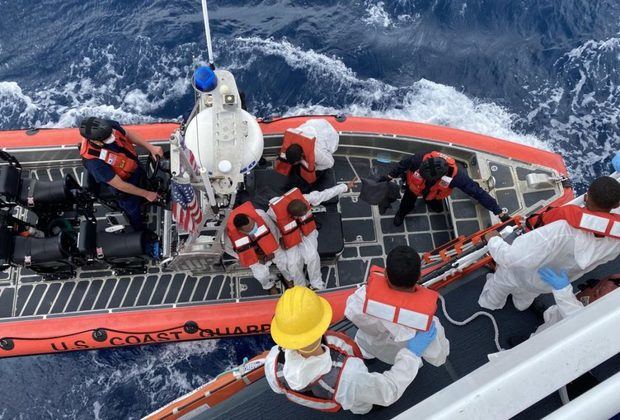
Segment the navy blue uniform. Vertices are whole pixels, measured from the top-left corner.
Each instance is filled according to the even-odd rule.
[[[142,216],[141,207],[145,200],[141,197],[124,193],[115,189],[118,197],[117,202],[119,206],[126,214],[132,226],[136,230],[144,230],[144,224]],[[109,183],[116,175],[113,169],[110,165],[99,159],[82,159],[84,166],[87,170],[95,179],[99,183]],[[135,186],[139,186],[144,175],[143,168],[139,167],[125,182],[129,183]],[[121,148],[116,144],[106,144],[102,147],[116,152],[122,152]],[[115,130],[119,131],[125,135],[125,131],[118,122],[109,120],[110,123]]]
[[[464,170],[459,170],[450,183],[449,187],[459,189],[477,201],[485,208],[497,215],[503,212],[496,200],[480,187],[480,185],[470,178]],[[420,166],[423,160],[423,155],[414,155],[400,161],[397,166],[389,172],[390,177],[395,178],[404,176],[407,170],[416,171]],[[417,197],[407,188],[402,199],[398,214],[403,217],[413,209]]]

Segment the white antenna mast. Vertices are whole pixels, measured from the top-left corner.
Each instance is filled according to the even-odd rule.
[[[209,64],[212,69],[215,67],[214,64],[212,45],[208,13],[207,0],[202,0],[202,8],[204,25],[208,52],[208,56]]]

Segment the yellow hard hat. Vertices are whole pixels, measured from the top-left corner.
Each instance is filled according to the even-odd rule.
[[[306,287],[296,286],[285,291],[278,301],[273,319],[271,323],[271,336],[276,343],[283,348],[297,350],[308,346],[320,339],[330,325],[332,318],[332,308],[328,301]]]

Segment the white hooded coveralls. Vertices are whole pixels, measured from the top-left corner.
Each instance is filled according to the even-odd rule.
[[[344,365],[334,399],[341,405],[344,410],[349,410],[355,414],[367,414],[374,405],[389,406],[399,399],[415,377],[422,364],[422,360],[406,348],[400,350],[395,358],[394,364],[391,369],[382,373],[370,373],[361,358],[349,357]],[[301,390],[331,369],[332,363],[329,349],[323,345],[324,353],[319,356],[304,358],[295,350],[284,350],[285,354],[284,378],[293,390]],[[277,354],[280,350],[278,346],[274,346],[267,357],[265,363],[265,376],[272,390],[277,393],[282,393],[274,374],[277,361]]]
[[[295,132],[309,138],[315,138],[315,167],[316,171],[322,171],[330,168],[334,166],[334,160],[333,153],[335,153],[339,145],[339,134],[329,122],[323,119],[310,119],[291,131]]]
[[[497,265],[495,273],[487,275],[487,280],[478,302],[482,307],[493,310],[502,308],[505,304],[508,295],[512,293],[514,306],[521,311],[527,309],[539,294],[552,293],[552,287],[542,281],[537,272],[539,268],[547,266],[557,271],[561,269],[566,271],[571,280],[577,279],[598,266],[614,259],[620,255],[620,240],[607,237],[598,238],[592,233],[574,228],[563,220],[559,220],[517,237],[511,246],[499,237],[491,237],[487,248]]]
[[[573,286],[570,284],[559,290],[553,290],[553,293],[556,304],[550,307],[543,313],[544,323],[540,326],[538,328],[535,333],[537,333],[553,325],[583,308],[584,306],[576,297],[573,291]]]
[[[362,351],[365,358],[377,358],[385,363],[394,364],[401,349],[406,348],[408,341],[416,335],[416,330],[368,315],[363,312],[363,308],[366,295],[366,286],[362,286],[346,300],[345,316],[359,328],[354,340]],[[435,338],[422,354],[422,359],[435,366],[440,366],[444,364],[450,351],[450,344],[445,335],[445,331],[439,319],[435,316],[433,321],[437,331]]]
[[[249,267],[253,275],[261,284],[264,290],[269,290],[274,286],[277,279],[277,275],[271,273],[269,268],[273,262],[287,280],[289,280],[293,277],[288,272],[286,256],[284,250],[278,248],[274,253],[274,258],[264,264],[257,262]],[[276,226],[263,210],[256,209],[257,214],[262,218],[265,224],[278,242],[280,238],[280,232]],[[238,258],[228,234],[224,230],[224,250],[233,257]]]
[[[318,251],[318,231],[316,230],[307,236],[302,236],[302,241],[296,246],[284,251],[287,264],[287,268],[295,285],[302,286],[306,286],[307,281],[304,272],[304,266],[306,264],[310,285],[316,289],[321,290],[325,288],[325,284],[322,279],[320,257]],[[303,195],[311,206],[316,206],[326,201],[347,191],[348,187],[344,184],[340,184],[322,191],[314,191]],[[276,216],[270,207],[267,213],[275,222]]]

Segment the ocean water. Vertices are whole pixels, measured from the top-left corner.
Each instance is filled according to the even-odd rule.
[[[345,112],[349,114],[404,119],[458,127],[562,153],[580,192],[592,178],[609,172],[611,158],[620,145],[620,3],[615,1],[553,0],[268,0],[211,0],[210,5],[216,65],[233,71],[247,96],[249,109],[257,116]],[[128,123],[174,120],[193,106],[190,79],[193,69],[207,59],[199,0],[102,0],[97,2],[70,0],[0,0],[0,129],[73,126],[85,115],[100,115]],[[6,382],[0,389],[0,418],[136,418],[206,382],[222,370],[269,346],[267,337],[243,338],[0,360],[0,375]]]

